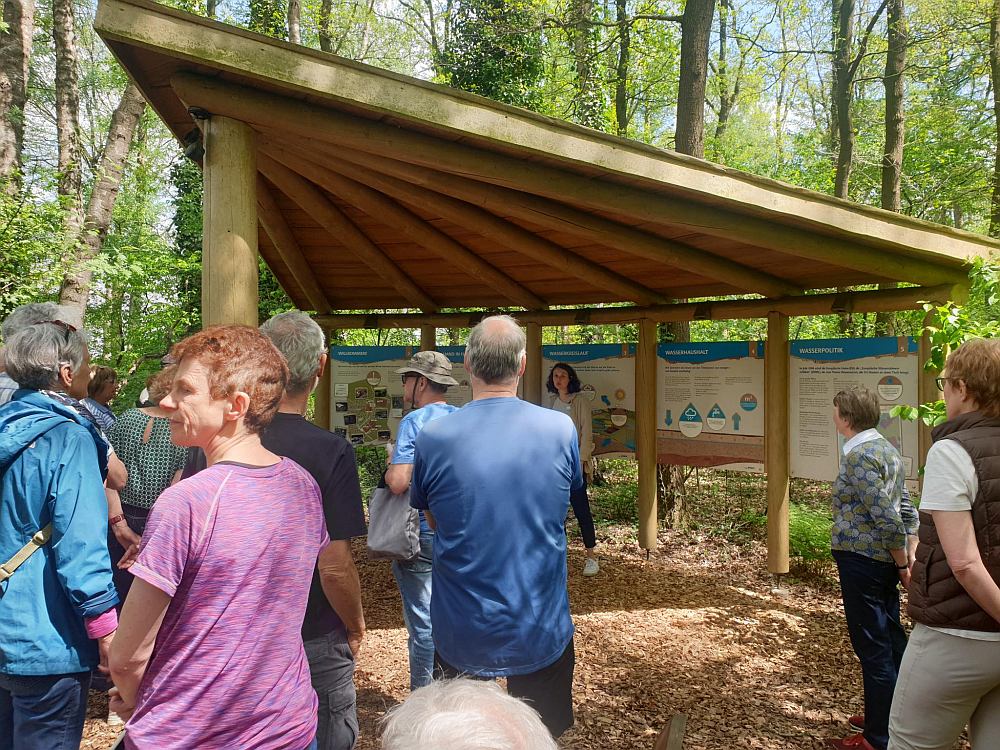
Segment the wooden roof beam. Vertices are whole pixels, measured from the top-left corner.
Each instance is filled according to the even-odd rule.
[[[761,294],[768,297],[781,297],[804,293],[803,289],[788,281],[689,245],[665,238],[535,195],[438,171],[356,150],[340,149],[327,144],[319,147],[335,159],[340,156],[356,165],[363,165],[420,186],[480,206],[491,217],[495,213],[512,215],[530,222],[615,248],[626,253],[669,265],[730,284],[734,289]],[[362,168],[357,170],[359,178],[368,183],[370,172]],[[333,163],[332,168],[344,171],[344,167]]]
[[[576,173],[369,120],[364,120],[292,99],[188,73],[178,73],[171,78],[172,87],[187,106],[197,106],[238,119],[305,137],[327,134],[333,144],[386,155],[404,161],[480,179],[555,199],[570,197],[578,205],[625,215],[641,221],[691,226],[701,232],[855,270],[873,276],[920,284],[960,283],[966,273],[952,258],[919,257],[851,242],[805,229],[646,189],[614,182],[586,178]]]
[[[563,309],[512,313],[520,323],[532,322],[550,326],[627,323],[646,318],[659,322],[764,318],[771,312],[779,312],[789,316],[833,314],[843,312],[887,312],[908,309],[920,309],[925,302],[941,303],[965,299],[968,287],[961,285],[941,285],[933,287],[917,287],[793,296],[779,299],[742,299],[661,305]],[[415,328],[425,324],[440,327],[470,327],[490,313],[479,312],[424,314],[339,314],[314,316],[318,323],[327,329],[399,328]]]
[[[263,154],[258,154],[258,168],[266,177],[273,184],[334,236],[342,240],[345,246],[379,276],[391,283],[409,304],[427,311],[436,311],[440,306],[406,274],[345,215],[317,189],[305,179],[283,165]]]
[[[492,239],[513,250],[559,270],[564,271],[600,289],[608,290],[620,295],[625,299],[642,304],[660,304],[669,301],[666,296],[574,253],[533,233],[472,205],[369,170],[361,169],[334,159],[329,165],[341,175],[349,175],[368,186],[405,202],[428,206],[449,220],[481,235]],[[268,140],[266,147],[269,151],[280,150],[283,161],[301,172],[310,162],[306,157],[274,144],[273,140]]]
[[[405,233],[418,244],[464,271],[474,278],[504,295],[511,303],[530,309],[543,309],[549,306],[544,300],[510,277],[485,261],[451,237],[389,198],[367,186],[324,168],[309,160],[295,156],[271,143],[264,143],[263,148],[268,155],[329,192],[352,204],[372,217],[394,225]]]
[[[312,308],[318,312],[328,312],[334,308],[318,283],[310,267],[305,259],[291,230],[288,226],[274,198],[262,178],[258,177],[257,189],[258,217],[260,222],[282,260],[302,290]]]

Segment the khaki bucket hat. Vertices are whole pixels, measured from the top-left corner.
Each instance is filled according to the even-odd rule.
[[[428,350],[419,351],[412,356],[407,365],[396,370],[397,375],[413,372],[424,376],[429,380],[444,385],[458,385],[458,381],[451,377],[452,364],[446,356],[437,351]]]

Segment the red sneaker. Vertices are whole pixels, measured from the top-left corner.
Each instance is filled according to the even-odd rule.
[[[849,716],[848,722],[849,727],[852,731],[859,732],[863,732],[865,728],[865,718],[863,714]]]
[[[866,740],[862,734],[855,734],[845,739],[828,739],[824,741],[827,745],[835,750],[875,750],[873,746]]]

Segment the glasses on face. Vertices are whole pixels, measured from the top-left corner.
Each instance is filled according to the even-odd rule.
[[[938,390],[943,391],[945,383],[949,381],[959,380],[959,378],[947,377],[943,376],[935,378],[935,383]]]

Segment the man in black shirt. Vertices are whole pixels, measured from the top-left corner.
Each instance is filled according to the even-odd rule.
[[[298,311],[277,314],[261,326],[261,330],[285,357],[291,375],[277,414],[262,435],[262,444],[270,451],[295,461],[310,473],[320,488],[327,529],[332,542],[319,554],[301,632],[319,705],[317,737],[319,750],[351,750],[357,737],[356,694],[353,678],[355,661],[365,630],[359,579],[351,551],[351,538],[367,534],[354,450],[345,439],[312,424],[304,418],[309,397],[328,363],[323,332],[309,316]],[[185,478],[205,467],[205,456],[200,450],[190,458],[183,474]]]

